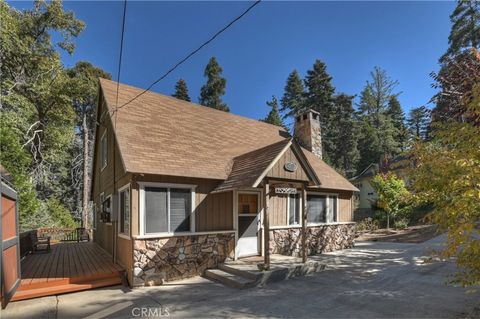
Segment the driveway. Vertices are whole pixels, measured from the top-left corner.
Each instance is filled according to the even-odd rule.
[[[2,318],[118,318],[171,316],[179,318],[230,317],[349,318],[462,318],[475,316],[472,311],[480,300],[479,295],[466,294],[466,289],[445,284],[447,277],[456,269],[452,262],[423,263],[423,258],[430,249],[442,247],[445,238],[441,236],[421,244],[414,244],[359,242],[355,248],[311,257],[328,263],[325,271],[308,276],[271,284],[265,287],[242,290],[232,289],[202,278],[195,278],[154,288],[141,288],[132,290],[121,287],[114,287],[11,303],[2,313]]]

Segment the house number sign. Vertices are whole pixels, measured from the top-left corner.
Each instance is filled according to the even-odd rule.
[[[287,162],[286,164],[285,162],[284,168],[286,171],[291,172],[295,172],[297,168],[297,164],[293,162]]]
[[[296,188],[288,187],[279,187],[275,188],[275,193],[278,194],[297,194],[297,190]]]

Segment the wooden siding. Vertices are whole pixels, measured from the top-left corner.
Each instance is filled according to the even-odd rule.
[[[343,191],[339,193],[339,222],[350,222],[354,220],[353,213],[352,200],[353,192],[349,192]]]
[[[136,182],[151,182],[177,184],[183,184],[196,185],[195,194],[195,227],[197,232],[206,231],[233,230],[233,192],[211,193],[217,186],[219,181],[214,180],[180,177],[152,175],[136,176]],[[132,228],[132,235],[139,235],[139,210],[139,199],[138,184],[134,184],[132,194],[132,202],[136,202],[136,206],[132,206]]]
[[[100,195],[103,191],[105,198],[112,195],[112,217],[115,216],[117,208],[116,197],[114,198],[115,190],[130,182],[131,174],[126,173],[121,157],[118,146],[115,140],[112,123],[109,117],[104,115],[103,120],[97,119],[101,124],[97,128],[95,138],[95,153],[92,184],[92,195],[91,199],[96,206],[97,213],[96,216],[96,226],[94,232],[94,241],[108,253],[113,255],[113,246],[114,236],[117,236],[117,222],[113,221],[107,224],[100,221],[100,214],[101,210]],[[101,150],[100,141],[106,130],[107,140],[107,165],[102,171],[101,166],[101,158],[100,154]],[[100,103],[98,112],[99,116],[104,112],[104,104]],[[114,183],[114,165],[115,167],[115,186]]]
[[[133,246],[132,241],[118,236],[116,251],[117,251],[116,257],[118,262],[127,270],[127,276],[129,283],[133,284]]]
[[[222,192],[224,193],[208,194],[199,206],[198,204],[195,218],[197,231],[233,230],[233,196],[232,192]]]
[[[288,195],[275,195],[270,197],[269,215],[270,219],[270,226],[287,226],[287,211]]]
[[[270,170],[267,174],[268,177],[273,178],[278,178],[283,179],[294,180],[309,181],[308,176],[301,164],[299,160],[290,147]],[[284,169],[284,165],[289,162],[292,162],[296,164],[298,168],[294,172],[290,172]]]

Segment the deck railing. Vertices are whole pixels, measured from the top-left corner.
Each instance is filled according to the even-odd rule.
[[[91,230],[87,229],[71,228],[40,228],[36,230],[39,237],[50,237],[52,241],[80,241],[85,239],[84,235],[88,234],[88,237],[91,238]]]

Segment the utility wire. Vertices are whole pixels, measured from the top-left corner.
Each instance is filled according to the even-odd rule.
[[[129,101],[118,107],[116,107],[111,116],[120,109],[125,106],[129,104],[141,96],[150,91],[153,86],[165,78],[177,68],[202,49],[209,44],[215,39],[229,28],[235,23],[242,18],[263,0],[258,0],[249,7],[242,13],[230,22],[224,27],[218,31],[206,41],[197,48],[191,52],[177,63],[165,73],[160,77],[152,83],[144,90],[131,99]],[[118,101],[118,83],[117,84],[117,103]]]
[[[127,0],[124,0],[123,13],[122,25],[121,34],[120,50],[119,55],[119,59],[117,77],[116,98],[115,110],[118,107],[119,89],[120,78],[121,72],[122,59],[123,51],[124,36],[125,26],[126,14],[127,4]]]

